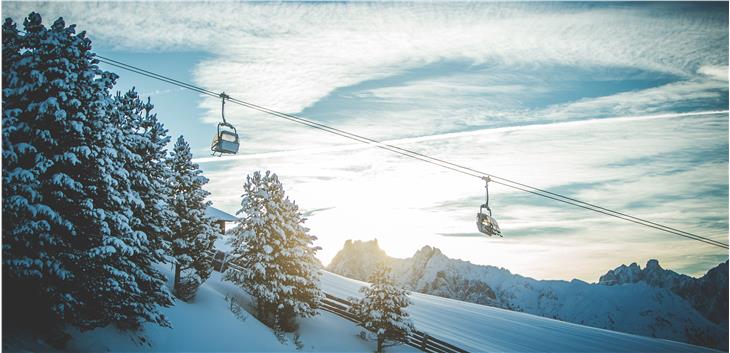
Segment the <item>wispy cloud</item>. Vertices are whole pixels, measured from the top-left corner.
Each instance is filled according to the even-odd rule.
[[[728,80],[719,80],[715,76],[708,80],[695,79],[675,82],[658,87],[635,91],[624,92],[613,95],[577,101],[548,108],[542,113],[545,118],[556,120],[569,120],[579,118],[585,118],[586,114],[599,115],[623,115],[639,113],[643,114],[669,111],[679,109],[695,109],[707,106],[717,105],[722,106],[722,102],[727,102],[728,87]]]
[[[90,32],[99,50],[144,52],[197,51],[209,54],[192,69],[196,84],[281,111],[295,113],[341,128],[537,186],[569,190],[570,195],[719,239],[727,239],[727,103],[728,27],[727,4],[605,3],[322,3],[142,2],[2,2],[3,14],[19,19],[34,9],[49,19],[60,15]],[[495,210],[507,237],[499,239],[444,235],[474,234],[474,217],[483,192],[481,182],[437,168],[237,107],[226,105],[228,117],[242,134],[241,155],[222,159],[199,158],[210,181],[211,198],[220,208],[236,211],[246,173],[267,168],[279,173],[288,192],[304,209],[313,210],[308,224],[324,248],[320,255],[326,264],[346,238],[370,239],[376,236],[391,255],[408,256],[421,245],[437,245],[450,256],[506,267],[518,273],[540,277],[576,277],[593,281],[598,273],[621,262],[641,262],[651,257],[697,272],[717,259],[706,246],[518,194],[509,189],[493,187]],[[207,125],[219,119],[220,101],[201,97]],[[713,115],[691,113],[710,110],[724,111]]]
[[[330,151],[330,153],[259,159],[243,165],[208,173],[217,203],[233,207],[241,200],[228,189],[240,184],[245,173],[257,168],[277,170],[289,191],[300,203],[312,208],[335,207],[311,217],[310,227],[316,230],[324,246],[322,255],[325,260],[334,255],[345,238],[367,239],[377,236],[385,248],[399,256],[408,256],[420,246],[428,244],[445,248],[454,256],[480,263],[490,263],[540,277],[550,276],[567,264],[559,261],[534,267],[536,256],[558,256],[560,246],[572,249],[571,261],[587,261],[608,251],[627,252],[618,259],[614,256],[584,269],[572,268],[571,274],[587,280],[594,279],[596,267],[606,269],[621,260],[642,261],[655,256],[669,263],[681,257],[668,250],[657,251],[657,244],[667,247],[680,246],[688,257],[714,253],[712,248],[663,233],[649,230],[566,205],[554,203],[497,186],[491,187],[493,209],[508,237],[503,239],[468,242],[462,237],[439,238],[439,234],[469,234],[474,232],[474,216],[483,196],[483,187],[480,182],[374,149]],[[589,181],[593,183],[570,193],[576,197],[721,240],[726,239],[727,194],[713,192],[712,185],[727,188],[727,154],[717,162],[697,162],[698,145],[727,146],[727,112],[713,115],[690,114],[664,117],[628,118],[565,123],[539,127],[509,128],[454,134],[447,139],[425,138],[410,146],[420,151],[463,163],[542,188],[556,189]],[[636,200],[658,200],[639,208],[631,206]],[[719,224],[700,221],[710,215],[725,221]],[[645,161],[639,166],[621,162],[638,158]],[[672,172],[671,168],[678,165],[686,167],[685,171]],[[656,156],[675,155],[670,161]],[[509,236],[512,231],[520,234],[516,240]],[[519,257],[509,256],[516,252],[523,254]]]
[[[363,3],[298,4],[286,3],[181,3],[173,8],[166,3],[143,2],[117,3],[10,3],[3,4],[4,14],[18,18],[31,10],[39,10],[49,17],[62,16],[88,30],[97,38],[120,49],[143,50],[199,50],[213,53],[218,56],[198,65],[197,80],[206,87],[225,91],[286,112],[298,112],[336,89],[442,60],[457,59],[478,63],[492,62],[513,65],[623,66],[690,76],[701,66],[727,65],[727,16],[721,12],[707,11],[699,15],[669,6],[652,5],[628,6],[570,4],[428,3],[367,4]]]
[[[538,123],[530,125],[525,125],[464,131],[389,140],[383,140],[379,144],[373,143],[369,144],[355,143],[318,148],[286,150],[274,152],[240,154],[231,156],[195,158],[194,163],[222,163],[243,160],[284,158],[305,155],[309,155],[375,148],[379,145],[401,146],[429,141],[452,139],[462,137],[484,135],[491,135],[499,133],[508,133],[523,130],[534,130],[559,129],[569,127],[579,127],[594,124],[612,124],[624,122],[699,116],[722,114],[727,114],[728,110],[720,110],[716,111],[708,111],[677,113],[671,113],[637,116],[608,117],[599,119],[590,119],[565,122]]]

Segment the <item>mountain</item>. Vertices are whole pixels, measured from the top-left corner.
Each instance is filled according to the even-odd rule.
[[[337,271],[332,271],[345,277],[366,281],[377,263],[390,263],[393,259],[387,256],[385,252],[378,246],[377,240],[367,241],[368,242],[346,240],[343,249],[339,251],[331,261],[330,266],[337,263]]]
[[[686,300],[698,311],[711,321],[715,323],[728,325],[728,261],[721,264],[710,270],[703,277],[695,278],[664,269],[660,266],[657,260],[649,260],[643,270],[635,262],[628,266],[622,265],[600,277],[599,284],[611,286],[643,282],[655,287],[668,289]]]
[[[358,280],[366,280],[377,262],[383,262],[392,267],[394,276],[401,285],[413,291],[528,313],[569,322],[618,331],[679,341],[728,350],[727,285],[727,262],[710,271],[704,277],[697,279],[662,269],[656,260],[651,260],[643,270],[637,265],[621,266],[602,276],[600,282],[592,285],[583,281],[538,280],[513,274],[509,270],[492,266],[476,265],[466,261],[448,258],[439,249],[425,246],[408,259],[389,258],[378,246],[376,241],[348,241],[327,267],[329,271]]]

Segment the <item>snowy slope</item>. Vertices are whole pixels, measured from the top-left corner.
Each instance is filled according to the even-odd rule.
[[[417,293],[411,293],[413,305],[408,308],[417,329],[473,352],[666,352],[718,352],[711,349],[677,342],[622,333],[573,324],[517,312]],[[324,271],[321,281],[323,290],[333,295],[345,298],[359,296],[358,288],[368,284]]]
[[[713,352],[717,351],[681,343],[626,334],[567,323],[522,313],[422,294],[414,293],[409,310],[417,329],[473,352]],[[216,272],[200,289],[194,303],[176,302],[175,306],[163,310],[175,328],[170,329],[149,325],[144,326],[144,342],[130,334],[109,327],[81,333],[75,331],[66,351],[73,352],[272,352],[290,352],[298,350],[293,335],[287,335],[283,343],[266,327],[253,317],[245,313],[240,318],[231,312],[226,297],[233,298],[244,306],[250,300],[239,288],[221,280],[221,274]],[[357,335],[361,329],[350,322],[327,312],[321,312],[318,316],[300,321],[301,351],[372,352],[374,343],[361,340]],[[321,282],[323,290],[343,298],[359,296],[358,288],[367,284],[323,271]],[[53,351],[48,347],[32,340],[23,341],[4,336],[3,351]],[[387,348],[388,352],[415,352],[413,348],[402,345]]]
[[[162,310],[172,324],[174,328],[164,328],[154,325],[144,325],[144,341],[127,332],[123,332],[111,327],[102,328],[83,333],[76,331],[71,332],[73,337],[66,348],[67,352],[291,352],[295,351],[324,352],[372,352],[375,347],[374,342],[364,341],[357,336],[362,329],[348,321],[328,312],[321,311],[319,315],[301,321],[299,331],[301,348],[296,346],[294,335],[288,333],[282,343],[271,330],[245,311],[239,318],[229,309],[230,305],[225,297],[233,298],[245,306],[250,300],[246,294],[230,283],[222,280],[220,273],[216,272],[200,287],[194,303],[176,301],[174,306]],[[3,335],[3,352],[51,352],[55,350],[33,338]],[[388,352],[416,352],[410,346],[400,345],[388,348]]]
[[[148,343],[142,344],[131,335],[109,327],[75,335],[69,346],[69,351],[83,352],[118,351],[143,351],[152,352],[167,351],[171,352],[192,351],[228,351],[249,350],[279,352],[289,351],[293,349],[279,342],[271,330],[254,318],[249,316],[244,321],[239,319],[231,312],[223,294],[215,290],[210,284],[218,282],[219,273],[214,273],[213,277],[204,285],[200,287],[194,303],[176,301],[173,307],[164,309],[163,312],[172,324],[173,329],[150,325],[144,326],[144,334],[147,338]]]
[[[506,269],[489,266],[476,265],[468,262],[449,258],[436,248],[426,246],[415,253],[413,257],[405,259],[389,258],[373,241],[363,242],[348,242],[327,267],[329,271],[359,280],[366,279],[374,264],[383,261],[390,265],[398,282],[407,288],[417,292],[518,311],[593,327],[668,339],[716,348],[727,349],[727,320],[723,323],[714,322],[689,301],[671,290],[671,286],[665,287],[642,281],[612,285],[590,284],[579,280],[567,281],[537,280],[512,273]],[[724,285],[725,307],[727,309],[727,277],[725,264],[725,275],[721,272],[711,278],[715,286],[706,285],[706,289]],[[714,295],[712,290],[704,290],[705,296]],[[713,309],[724,307],[718,304],[706,307]],[[717,314],[728,318],[726,310]]]

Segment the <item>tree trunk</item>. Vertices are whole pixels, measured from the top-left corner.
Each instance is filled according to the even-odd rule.
[[[383,351],[384,335],[378,335],[377,340],[377,348],[376,352],[378,353],[382,353]]]
[[[175,266],[175,272],[173,290],[176,295],[177,295],[179,289],[181,272],[180,265],[176,263]]]
[[[257,310],[258,315],[257,317],[259,320],[267,325],[271,325],[272,324],[268,319],[266,315],[266,303],[262,300],[257,300],[256,310]]]

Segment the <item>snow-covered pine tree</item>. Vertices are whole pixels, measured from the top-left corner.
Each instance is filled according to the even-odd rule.
[[[232,249],[230,254],[231,262],[241,267],[242,271],[230,269],[225,274],[225,279],[233,282],[251,294],[255,299],[259,318],[278,330],[291,331],[296,329],[295,317],[309,317],[315,315],[322,295],[318,286],[319,270],[315,254],[320,248],[312,245],[316,237],[309,234],[297,205],[286,197],[283,187],[276,174],[268,171],[264,174],[257,171],[247,177],[244,188],[242,207],[237,213],[243,217],[230,232]]]
[[[40,14],[32,13],[24,21],[24,34],[20,34],[12,20],[6,20],[3,26],[3,184],[3,267],[4,293],[5,316],[15,324],[28,323],[36,329],[58,329],[67,323],[86,330],[114,323],[129,327],[144,321],[169,324],[158,311],[159,305],[171,305],[171,298],[159,273],[151,266],[153,249],[145,234],[133,228],[133,206],[142,202],[128,180],[131,166],[124,162],[135,158],[124,146],[126,133],[114,124],[112,117],[115,108],[110,92],[117,75],[100,70],[84,31],[78,34],[59,17],[49,29],[43,25]]]
[[[212,270],[212,257],[209,253],[212,249],[218,234],[218,228],[214,225],[213,220],[206,215],[205,210],[211,204],[204,199],[210,194],[202,188],[209,180],[203,176],[197,164],[192,162],[192,154],[188,144],[181,135],[176,142],[168,162],[173,175],[171,187],[171,205],[177,215],[177,219],[172,226],[171,254],[174,259],[175,265],[174,292],[177,297],[184,300],[190,300],[195,294],[199,286],[209,277]]]
[[[395,285],[390,273],[390,268],[380,263],[369,279],[371,286],[361,288],[360,292],[364,294],[363,299],[350,299],[354,302],[349,310],[360,319],[360,326],[373,333],[377,340],[377,352],[382,352],[386,340],[402,341],[414,328],[408,314],[404,310],[410,303],[407,291]]]
[[[166,160],[167,156],[167,145],[170,139],[164,126],[151,111],[154,107],[151,103],[149,97],[146,104],[141,100],[134,88],[123,95],[118,92],[115,98],[116,108],[116,124],[128,134],[124,145],[136,159],[126,162],[132,164],[136,167],[130,170],[130,181],[133,189],[138,193],[142,203],[134,206],[134,228],[145,233],[154,251],[154,257],[157,262],[164,262],[166,254],[170,252],[169,240],[173,237],[170,227],[177,217],[170,205],[172,172]]]

